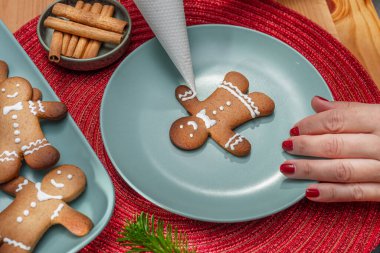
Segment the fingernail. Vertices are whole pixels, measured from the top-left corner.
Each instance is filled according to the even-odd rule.
[[[317,98],[324,101],[328,101],[328,102],[330,101],[320,96],[316,96],[316,98]]]
[[[297,127],[293,127],[290,131],[290,135],[293,136],[299,136],[300,132],[299,134],[299,128]]]
[[[306,197],[313,198],[319,197],[319,190],[314,188],[309,188],[311,189],[307,189],[306,192]]]
[[[291,140],[287,140],[282,143],[282,148],[286,151],[292,151],[293,149],[293,141]]]
[[[287,163],[283,163],[285,164],[281,164],[280,169],[281,172],[285,174],[293,174],[295,171],[295,165],[293,164]]]

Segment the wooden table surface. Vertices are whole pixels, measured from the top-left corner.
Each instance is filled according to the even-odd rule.
[[[277,0],[277,1],[314,21],[336,38],[351,51],[367,70],[380,89],[380,19],[375,9],[373,1],[377,1],[376,4],[379,4],[378,0]],[[13,33],[28,21],[41,13],[53,0],[0,0],[0,18],[8,27]]]

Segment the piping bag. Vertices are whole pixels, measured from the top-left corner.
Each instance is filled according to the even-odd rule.
[[[183,0],[166,0],[162,1],[156,0],[134,0],[135,3],[150,27],[156,36],[162,46],[184,79],[187,85],[189,85],[194,94],[186,99],[189,99],[195,97],[196,93],[195,81],[191,57],[184,10]]]

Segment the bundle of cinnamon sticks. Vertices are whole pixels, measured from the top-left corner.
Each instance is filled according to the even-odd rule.
[[[44,22],[44,26],[54,29],[53,35],[50,45],[49,60],[55,62],[59,62],[61,55],[74,58],[92,58],[97,56],[102,42],[116,44],[120,44],[123,38],[123,34],[129,22],[112,17],[114,16],[114,5],[104,5],[97,3],[90,4],[80,0],[76,2],[75,7],[66,4],[58,3],[53,6],[52,13],[55,17],[51,16],[47,17]]]

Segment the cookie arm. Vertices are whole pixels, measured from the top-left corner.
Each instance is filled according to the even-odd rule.
[[[177,87],[175,91],[175,94],[176,98],[178,101],[190,114],[195,115],[199,110],[199,109],[201,102],[196,98],[198,97],[193,97],[193,91],[188,87],[184,85],[180,85],[182,86]]]
[[[25,186],[29,184],[35,184],[21,176],[8,182],[0,185],[0,190],[1,190],[10,195],[14,197],[17,193],[18,192],[22,191]]]
[[[52,221],[53,224],[59,224],[63,226],[67,229],[73,234],[80,237],[83,236],[87,235],[92,228],[93,227],[93,223],[92,222],[88,217],[72,208],[66,204],[62,204],[64,205],[60,212],[58,214]]]
[[[8,66],[5,62],[0,60],[0,83],[4,81],[4,80],[8,78],[8,74],[9,70],[8,71]]]
[[[42,99],[42,92],[37,88],[33,88],[33,92],[32,99],[33,101],[37,101]]]
[[[241,157],[246,156],[250,153],[251,147],[251,145],[247,139],[241,135],[236,133],[233,131],[229,129],[223,128],[215,128],[210,131],[211,133],[211,138],[219,145],[224,149],[229,152],[236,156]]]
[[[42,119],[57,120],[59,120],[63,118],[67,115],[67,108],[64,103],[58,102],[53,102],[39,101],[33,102],[35,101],[29,101],[29,108],[32,114],[34,114],[38,117]]]

